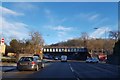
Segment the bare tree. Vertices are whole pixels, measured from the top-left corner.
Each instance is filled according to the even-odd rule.
[[[111,39],[115,39],[117,42],[118,38],[118,31],[109,31],[109,36]]]
[[[84,47],[87,47],[87,41],[89,37],[87,33],[86,32],[82,32],[81,34],[81,38],[84,42]]]
[[[32,32],[30,33],[31,41],[30,39],[31,45],[32,50],[33,48],[34,53],[39,53],[43,46],[44,42],[44,41],[40,33],[38,32]]]

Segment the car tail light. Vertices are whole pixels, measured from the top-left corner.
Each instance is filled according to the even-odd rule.
[[[32,64],[33,65],[37,64],[33,61]]]

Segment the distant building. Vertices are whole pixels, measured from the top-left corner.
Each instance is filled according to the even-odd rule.
[[[16,53],[8,53],[7,56],[11,57],[15,57],[16,55]]]

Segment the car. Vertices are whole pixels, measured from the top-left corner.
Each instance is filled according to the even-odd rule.
[[[61,62],[67,62],[67,56],[66,55],[62,55],[61,58]]]
[[[86,63],[98,63],[99,61],[99,59],[97,58],[87,58],[86,61]]]
[[[57,60],[60,58],[56,57],[53,59]]]
[[[33,56],[29,57],[21,57],[19,61],[17,63],[17,68],[19,71],[26,70],[32,70],[37,71],[41,68],[43,68],[43,64],[41,59],[39,58],[41,57],[36,56]]]

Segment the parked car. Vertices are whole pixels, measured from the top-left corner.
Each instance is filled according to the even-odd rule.
[[[86,63],[98,63],[99,61],[99,59],[97,58],[87,58],[86,61]]]
[[[43,64],[41,59],[39,59],[41,58],[37,56],[34,56],[30,57],[21,57],[19,61],[17,63],[17,68],[19,71],[26,70],[33,70],[37,71],[41,68],[43,68]]]
[[[67,62],[67,56],[66,55],[62,55],[61,58],[61,62]]]
[[[55,60],[58,60],[59,58],[57,56],[53,59]]]

